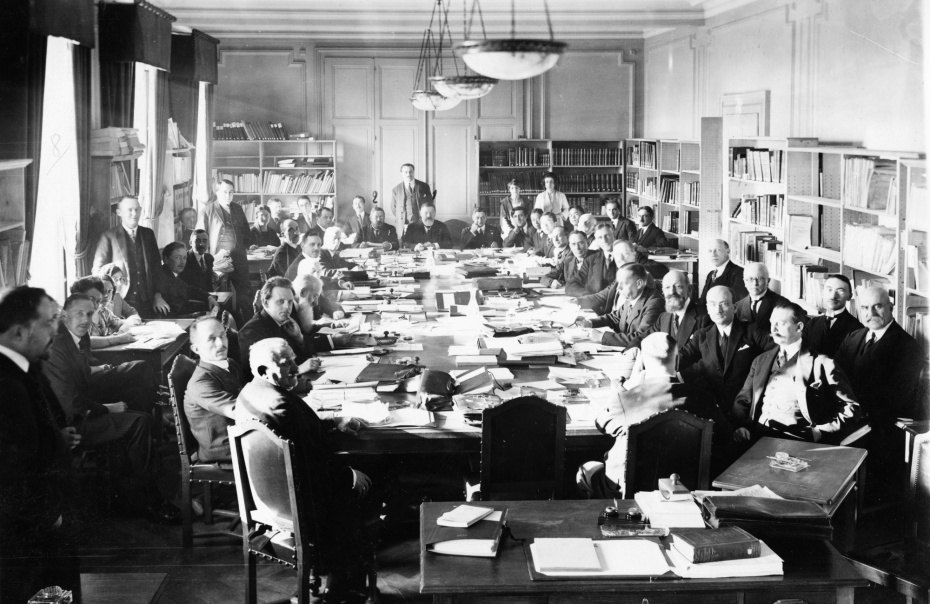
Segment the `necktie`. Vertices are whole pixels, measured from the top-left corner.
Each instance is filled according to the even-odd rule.
[[[204,256],[201,256],[200,259],[200,266],[203,272],[206,272],[206,266]]]
[[[865,342],[863,349],[862,354],[866,354],[875,343],[875,333],[870,333],[868,338]]]
[[[483,235],[483,229],[479,228],[477,235],[478,237],[482,237]]]
[[[129,232],[129,233],[131,240],[133,244],[136,242],[136,231],[135,229]]]
[[[716,280],[717,275],[717,271],[716,269],[712,271],[711,272],[708,278],[711,283]]]
[[[677,335],[679,330],[679,319],[677,313],[672,313],[672,325],[671,329],[672,333],[671,335],[677,339]]]
[[[721,332],[719,340],[719,351],[722,357],[725,361],[726,357],[728,341],[728,338],[726,334]]]
[[[787,353],[785,350],[781,350],[777,356],[775,365],[778,370],[782,369],[787,363]]]
[[[758,307],[760,300],[752,300],[751,305],[751,317],[754,321],[756,319]]]

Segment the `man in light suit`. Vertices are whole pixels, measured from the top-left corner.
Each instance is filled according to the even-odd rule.
[[[135,308],[143,318],[151,318],[155,316],[154,305],[156,298],[154,290],[154,276],[161,264],[159,250],[154,233],[151,229],[139,225],[141,214],[141,205],[136,197],[126,196],[121,199],[117,207],[117,214],[120,218],[120,225],[112,228],[103,233],[97,245],[92,269],[97,272],[104,264],[113,263],[123,268],[125,277],[128,281],[128,291],[124,297],[125,301]]]
[[[583,231],[573,230],[569,236],[569,253],[563,254],[562,258],[542,281],[544,286],[555,288],[562,287],[572,280],[586,258],[595,252],[589,251],[587,238]]]
[[[359,237],[364,227],[370,225],[370,220],[368,215],[365,210],[366,202],[365,197],[358,195],[352,199],[353,215],[348,218],[342,227],[347,236],[356,235],[354,242],[359,242]]]
[[[616,277],[616,265],[613,258],[614,228],[609,224],[601,223],[596,228],[593,249],[598,250],[583,262],[582,266],[574,276],[566,285],[566,294],[573,296],[582,296],[599,292],[609,287]]]
[[[710,242],[709,258],[714,268],[707,276],[699,299],[702,303],[706,303],[707,294],[712,287],[723,286],[730,289],[734,303],[749,295],[743,280],[743,268],[730,261],[730,248],[728,243],[720,238]]]
[[[606,345],[627,347],[635,340],[643,336],[662,312],[664,300],[657,291],[646,287],[648,274],[640,264],[628,263],[618,268],[614,284],[596,294],[577,298],[580,307],[593,309],[599,316],[592,321],[584,320],[582,326],[591,328],[610,327],[613,331],[604,333],[600,342]]]
[[[811,350],[818,354],[824,354],[831,358],[835,357],[840,345],[847,335],[864,327],[857,318],[847,311],[847,304],[852,297],[853,288],[848,278],[841,274],[831,274],[823,281],[822,300],[824,308],[824,315],[818,316],[810,320],[803,334],[805,341]]]
[[[665,302],[665,311],[660,315],[651,328],[647,331],[646,335],[657,332],[662,332],[670,335],[681,348],[690,340],[694,333],[710,324],[705,307],[691,298],[692,290],[687,274],[678,270],[671,270],[664,277],[662,283],[662,291]],[[640,340],[634,340],[629,346],[634,347],[639,346]]]
[[[433,194],[427,184],[414,178],[415,168],[411,163],[406,163],[401,166],[402,181],[392,189],[392,202],[391,206],[396,224],[400,227],[415,222],[420,214],[421,203],[434,203]]]
[[[654,224],[654,209],[650,206],[639,206],[638,213],[638,225],[629,239],[637,245],[637,251],[643,253],[647,253],[649,248],[660,248],[670,246],[664,233],[658,226]]]
[[[605,211],[610,219],[614,234],[614,240],[631,240],[634,236],[636,229],[635,224],[628,218],[622,216],[619,201],[615,199],[608,199],[605,204]]]
[[[463,231],[461,235],[461,249],[498,248],[502,247],[502,241],[501,234],[498,228],[488,224],[486,211],[480,208],[476,208],[472,214],[473,223],[469,229]]]
[[[763,353],[754,360],[742,389],[736,397],[733,409],[734,440],[738,442],[754,442],[765,435],[783,438],[795,438],[807,441],[837,444],[859,425],[860,409],[845,374],[825,355],[814,356],[802,343],[805,313],[798,305],[785,300],[778,303],[771,315],[771,335],[777,346]]]
[[[213,268],[214,260],[212,255],[207,252],[209,245],[209,237],[203,229],[195,229],[192,233],[190,239],[190,249],[185,267],[180,276],[187,284],[203,291],[210,292],[215,291]]]
[[[770,331],[769,318],[777,304],[787,301],[784,297],[772,291],[768,287],[770,281],[768,268],[763,263],[753,262],[747,264],[743,272],[743,280],[749,295],[736,303],[736,315],[737,319],[754,324],[764,331]]]

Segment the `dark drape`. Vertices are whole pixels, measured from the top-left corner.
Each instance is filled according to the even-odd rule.
[[[171,70],[171,23],[176,19],[168,13],[143,0],[137,0],[132,4],[100,3],[98,10],[100,56],[101,62],[139,62],[165,70]]]
[[[101,60],[100,67],[101,91],[101,127],[124,127],[128,128],[133,126],[133,116],[135,84],[135,64],[131,62],[105,62]]]
[[[95,13],[94,0],[4,0],[4,2],[28,2],[30,9],[30,20],[29,27],[32,32],[47,36],[55,36],[72,40],[87,48],[93,48],[95,43],[94,29]]]
[[[73,56],[75,100],[78,173],[80,192],[80,207],[78,230],[75,240],[75,265],[76,274],[81,275],[89,274],[91,268],[92,260],[89,250],[88,234],[90,226],[90,218],[93,205],[92,193],[90,148],[91,116],[91,93],[92,89],[91,66],[91,49],[83,46],[75,46]]]

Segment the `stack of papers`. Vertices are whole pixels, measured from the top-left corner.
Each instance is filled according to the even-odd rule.
[[[660,545],[654,541],[643,539],[626,539],[593,541],[589,539],[536,539],[530,546],[535,571],[548,576],[571,577],[597,576],[614,577],[654,577],[663,575],[671,570]]]
[[[511,357],[558,356],[562,354],[562,346],[557,336],[543,333],[532,333],[521,336],[506,338],[500,338],[500,344],[502,349]]]
[[[684,501],[667,501],[656,491],[635,493],[634,498],[638,506],[642,511],[645,519],[649,521],[651,526],[659,528],[701,528],[705,527],[700,507],[691,499]]]

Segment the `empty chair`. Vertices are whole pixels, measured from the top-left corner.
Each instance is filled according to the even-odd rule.
[[[626,498],[639,491],[655,491],[659,478],[667,478],[673,473],[678,473],[682,483],[690,489],[708,490],[710,482],[710,464],[713,421],[705,420],[683,411],[675,409],[658,414],[641,423],[630,426],[625,436],[627,440],[626,468],[623,493]]]

